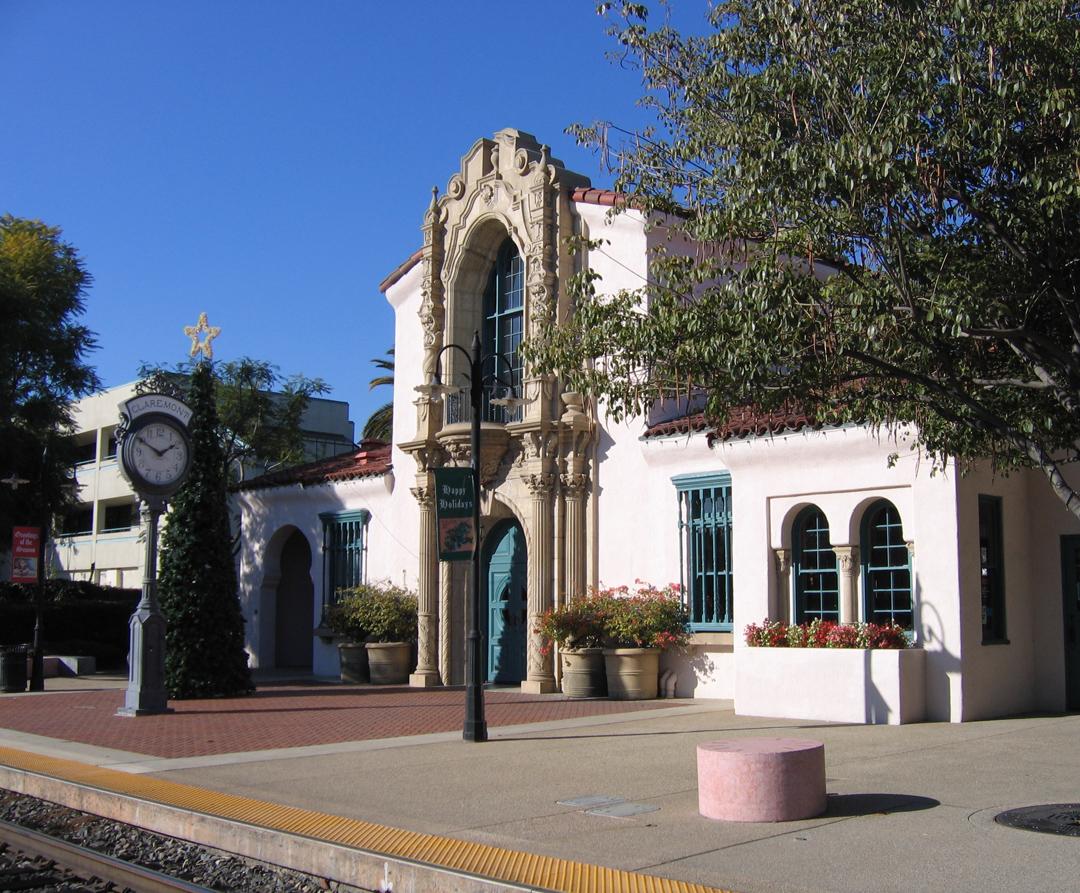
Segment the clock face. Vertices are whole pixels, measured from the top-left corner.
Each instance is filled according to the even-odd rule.
[[[165,490],[176,484],[185,475],[189,462],[189,448],[187,438],[174,424],[163,421],[152,421],[128,434],[130,442],[126,451],[129,470],[150,488]]]

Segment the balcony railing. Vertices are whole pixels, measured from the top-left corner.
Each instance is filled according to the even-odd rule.
[[[484,406],[481,421],[504,424],[522,421],[523,407],[519,405],[511,408],[490,403],[491,398],[504,396],[502,387],[496,389],[484,388]],[[449,394],[445,397],[444,425],[472,422],[472,411],[470,393],[466,388]]]

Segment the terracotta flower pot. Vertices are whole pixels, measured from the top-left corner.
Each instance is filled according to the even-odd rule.
[[[560,652],[562,664],[562,690],[565,695],[572,698],[585,698],[606,697],[607,689],[603,650],[599,648],[583,648],[581,649],[564,649]]]
[[[653,699],[657,697],[660,653],[659,649],[637,648],[614,648],[603,650],[607,681],[608,695],[611,699],[628,700]]]
[[[411,665],[411,645],[407,642],[397,642],[381,643],[372,642],[366,644],[371,684],[407,684]]]
[[[340,677],[342,682],[355,684],[369,682],[369,668],[367,652],[364,644],[350,643],[338,644],[340,663]]]

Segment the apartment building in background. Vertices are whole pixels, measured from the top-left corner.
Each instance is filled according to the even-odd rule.
[[[136,383],[132,382],[82,399],[74,406],[75,440],[78,451],[75,472],[79,500],[59,519],[54,540],[50,545],[48,560],[50,574],[72,579],[89,580],[103,585],[137,588],[141,585],[144,548],[141,541],[139,512],[135,493],[120,471],[117,455],[116,431],[119,421],[119,405],[135,394]],[[312,398],[302,421],[307,460],[323,459],[354,450],[354,424],[349,419],[349,407],[347,402]],[[262,462],[244,469],[245,476],[268,471]]]

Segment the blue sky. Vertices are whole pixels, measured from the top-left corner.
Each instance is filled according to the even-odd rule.
[[[177,362],[190,344],[181,333],[204,309],[223,333],[215,343],[216,359],[252,356],[329,382],[334,398],[349,401],[357,427],[389,393],[368,392],[371,362],[392,344],[392,313],[376,287],[383,277],[420,245],[420,223],[434,184],[442,189],[473,141],[508,126],[532,132],[570,167],[610,186],[593,153],[576,147],[562,131],[570,122],[602,119],[639,127],[639,75],[604,58],[614,45],[590,0],[558,0],[544,4],[504,2],[374,2],[257,0],[160,2],[0,0],[0,53],[5,69],[0,147],[0,211],[60,226],[94,277],[84,321],[98,334],[99,349],[90,357],[107,387],[134,379],[140,361]],[[687,0],[696,21],[705,3]]]

